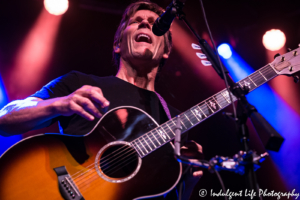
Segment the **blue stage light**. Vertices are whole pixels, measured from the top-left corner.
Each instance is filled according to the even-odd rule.
[[[224,59],[228,59],[229,58],[232,56],[232,52],[230,46],[228,44],[224,43],[225,44],[221,44],[217,49],[220,56],[221,55]]]

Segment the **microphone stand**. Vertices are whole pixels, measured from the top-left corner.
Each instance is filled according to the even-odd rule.
[[[240,164],[244,166],[244,176],[246,180],[247,184],[247,189],[250,189],[251,192],[255,192],[256,194],[252,199],[259,200],[259,190],[256,177],[254,170],[253,155],[252,151],[249,148],[249,132],[247,127],[246,122],[249,116],[255,111],[256,111],[255,107],[250,104],[247,100],[245,96],[248,92],[248,88],[246,87],[242,88],[231,79],[228,72],[221,63],[216,57],[216,55],[207,42],[198,35],[186,19],[185,14],[182,10],[184,3],[174,0],[172,10],[180,20],[182,20],[197,38],[202,51],[206,55],[208,59],[219,76],[227,82],[229,86],[232,93],[237,97],[238,101],[239,111],[240,111],[237,119],[234,119],[238,127],[239,131],[239,138],[244,152],[242,156],[242,160],[243,160]],[[279,144],[279,149],[283,141],[283,139],[274,129],[275,133],[271,133],[269,128],[269,134],[273,136],[277,136],[281,137]],[[222,71],[222,67],[224,72],[225,77],[224,78]],[[176,155],[179,156],[178,151],[177,151]],[[231,95],[229,95],[231,100],[232,103]],[[261,123],[264,125],[267,123]]]

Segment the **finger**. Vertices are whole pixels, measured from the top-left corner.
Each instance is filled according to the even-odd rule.
[[[109,101],[104,97],[101,89],[97,87],[89,86],[83,86],[82,91],[83,92],[82,95],[89,98],[93,101],[100,105],[101,108],[104,108],[109,106]]]
[[[110,102],[101,94],[97,92],[92,92],[94,93],[91,93],[90,97],[94,102],[98,103],[101,107],[102,108],[107,108],[110,104]]]
[[[194,171],[193,173],[193,177],[198,177],[199,178],[203,176],[203,171],[201,170],[197,171]]]
[[[204,157],[203,153],[200,152],[196,150],[192,149],[181,149],[180,152],[183,156],[185,156],[189,158],[201,159],[205,158]]]
[[[102,115],[98,109],[92,102],[91,100],[85,97],[79,96],[77,96],[75,100],[76,103],[80,106],[86,111],[94,116],[99,118],[103,116]]]
[[[69,103],[71,104],[70,107],[72,111],[76,114],[77,114],[86,119],[90,121],[93,121],[94,120],[94,116],[85,111],[82,107],[74,102],[73,103]]]
[[[192,140],[191,141],[187,141],[184,143],[184,147],[188,149],[190,149],[198,151],[202,153],[202,146],[196,142]]]

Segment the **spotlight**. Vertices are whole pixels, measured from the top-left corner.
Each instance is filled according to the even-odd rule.
[[[266,32],[263,37],[263,44],[265,47],[267,49],[271,51],[276,51],[280,49],[285,45],[286,39],[285,34],[281,31],[277,29],[273,29],[271,30]]]
[[[44,0],[44,5],[46,9],[50,14],[57,15],[61,15],[65,13],[67,11],[69,4],[68,0]]]
[[[225,44],[221,44],[217,49],[220,56],[221,55],[224,59],[228,59],[229,58],[232,56],[232,52],[230,46],[228,44],[224,43]]]

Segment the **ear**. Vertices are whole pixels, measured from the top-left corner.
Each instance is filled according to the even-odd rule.
[[[120,52],[120,47],[119,46],[121,45],[117,44],[119,45],[114,45],[113,49],[114,47],[114,52],[119,54]]]

